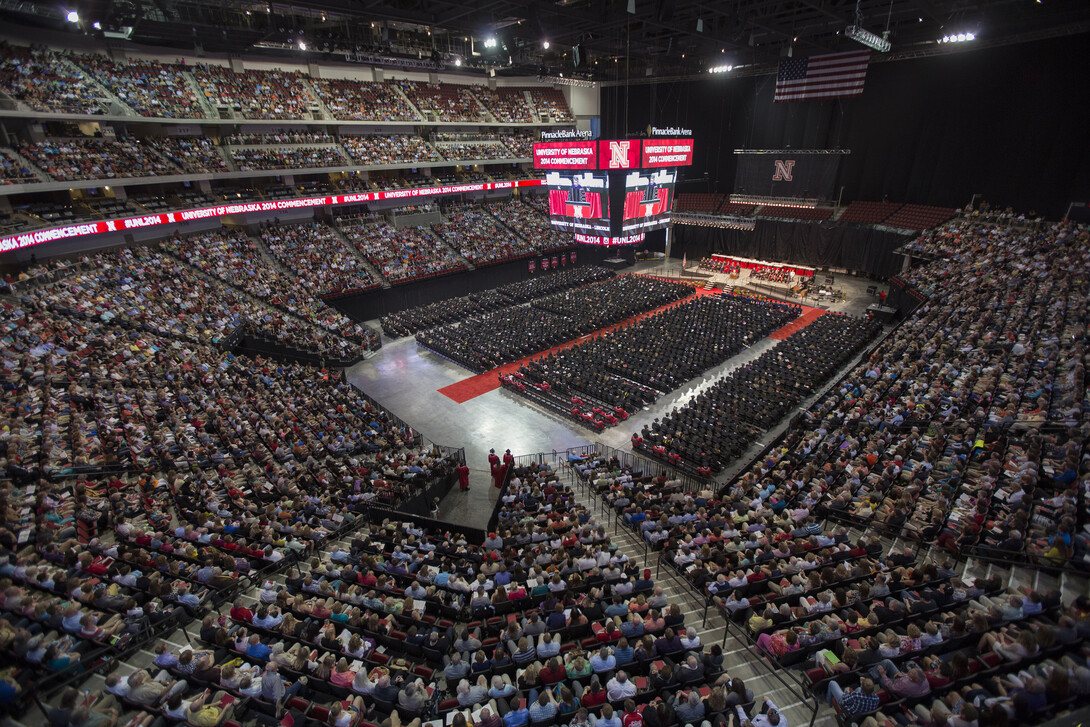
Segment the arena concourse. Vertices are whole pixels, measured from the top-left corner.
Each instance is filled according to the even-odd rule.
[[[1090,244],[1084,122],[1090,8],[1074,2],[980,4],[848,2],[633,3],[314,3],[155,6],[141,1],[56,8],[37,1],[5,7],[0,63],[0,307],[3,410],[0,414],[0,727],[992,727],[1081,724],[1090,719],[1090,394],[1087,386]],[[599,155],[615,236],[593,229],[592,206],[540,168],[538,141],[693,143],[664,189],[616,203],[642,181],[622,155]]]

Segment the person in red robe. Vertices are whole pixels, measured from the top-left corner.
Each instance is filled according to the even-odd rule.
[[[507,466],[503,464],[498,464],[492,468],[492,473],[494,481],[494,488],[501,489],[507,473]]]
[[[509,469],[513,466],[514,458],[509,449],[508,448],[503,456],[503,463],[505,467]]]
[[[500,462],[500,458],[495,453],[495,449],[490,449],[490,452],[488,456],[488,460],[490,465],[490,468],[494,469]]]
[[[461,491],[469,491],[469,469],[465,463],[463,463],[458,466],[457,471],[459,486]]]

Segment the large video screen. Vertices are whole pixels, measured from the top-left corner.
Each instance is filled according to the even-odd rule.
[[[625,192],[622,222],[622,234],[627,235],[664,227],[669,223],[677,172],[673,169],[660,169],[653,171],[631,172],[625,176]]]
[[[578,232],[586,234],[608,236],[610,232],[608,186],[608,179],[606,175],[592,172],[574,173],[548,172],[545,181],[548,188],[550,220],[552,225],[567,232]]]

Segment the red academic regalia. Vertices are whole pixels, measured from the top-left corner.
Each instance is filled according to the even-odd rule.
[[[469,486],[469,469],[464,463],[457,468],[459,484],[461,490],[466,490]]]
[[[506,465],[500,465],[493,467],[492,471],[494,482],[494,488],[501,489],[506,475],[507,469]]]

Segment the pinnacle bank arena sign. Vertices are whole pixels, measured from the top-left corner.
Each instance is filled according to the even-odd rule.
[[[89,222],[26,232],[0,238],[0,253],[14,251],[38,244],[113,232],[133,230],[169,224],[178,224],[225,216],[261,212],[268,212],[379,201],[398,200],[432,196],[539,186],[544,184],[543,180],[532,179],[514,181],[455,185],[279,200],[244,202],[143,216]]]

